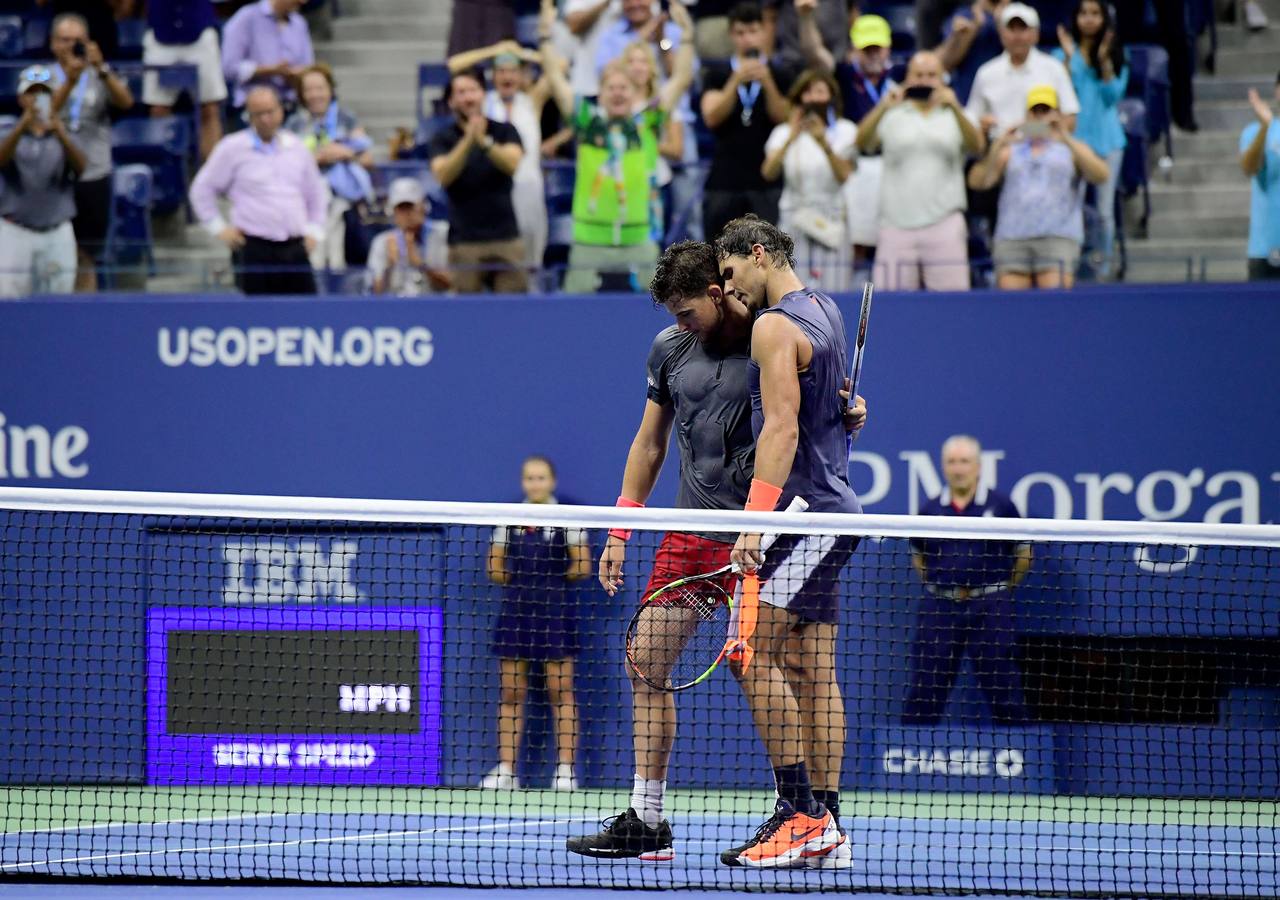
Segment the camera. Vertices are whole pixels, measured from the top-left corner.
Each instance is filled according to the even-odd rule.
[[[72,53],[76,58],[83,59],[87,58],[87,44],[81,40],[77,40],[72,47]]]
[[[929,100],[934,90],[932,86],[928,85],[912,85],[905,88],[904,93],[905,98],[912,100],[923,101]]]

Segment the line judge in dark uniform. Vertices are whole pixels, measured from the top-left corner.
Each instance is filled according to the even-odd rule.
[[[936,725],[941,719],[964,657],[968,654],[980,688],[990,704],[993,722],[1005,725],[1023,724],[1028,718],[1021,687],[1021,672],[1015,659],[1014,591],[1028,573],[1032,557],[1030,544],[991,540],[912,539],[912,564],[925,585],[912,645],[908,695],[904,705],[903,724]],[[946,488],[919,511],[923,515],[1020,518],[1020,514],[1008,497],[979,483],[981,447],[976,438],[957,434],[944,443],[941,456]]]

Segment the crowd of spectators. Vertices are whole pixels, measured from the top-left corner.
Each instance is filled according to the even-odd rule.
[[[18,118],[0,137],[3,227],[14,234],[0,250],[4,294],[98,286],[112,203],[111,122],[138,101],[112,65],[118,18],[146,16],[143,64],[195,66],[200,143],[189,200],[194,217],[229,247],[245,292],[314,292],[319,273],[365,272],[368,290],[391,293],[614,289],[643,287],[665,240],[715,235],[728,219],[751,212],[779,223],[796,239],[798,265],[809,283],[830,291],[847,290],[860,275],[891,289],[966,290],[972,282],[970,247],[991,253],[999,288],[1070,286],[1083,250],[1094,277],[1115,274],[1116,199],[1126,141],[1119,106],[1131,77],[1127,41],[1187,42],[1168,1],[1156,0],[1140,22],[1129,5],[1080,0],[1070,18],[1045,35],[1036,6],[1008,0],[919,0],[909,59],[889,21],[846,0],[700,0],[692,5],[641,0],[456,0],[450,37],[449,80],[435,117],[391,145],[391,159],[423,161],[418,197],[400,180],[384,203],[376,188],[377,149],[353,108],[339,104],[333,71],[315,58],[307,9],[325,0],[146,0],[12,0],[52,12],[48,63],[23,71]],[[1254,95],[1260,126],[1241,137],[1242,168],[1254,181],[1250,277],[1272,276],[1277,268],[1270,106]],[[1170,47],[1173,120],[1193,131],[1189,53]],[[155,117],[171,116],[184,102],[180,89],[152,69],[142,81],[141,100]],[[543,163],[572,164],[572,201],[551,212]],[[1244,10],[1250,27],[1266,26],[1255,3]],[[428,217],[432,189],[448,208]],[[546,269],[567,262],[562,282]],[[64,224],[74,234],[68,262]]]

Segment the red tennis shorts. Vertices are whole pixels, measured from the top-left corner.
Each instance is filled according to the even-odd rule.
[[[671,533],[665,534],[656,554],[650,578],[644,590],[645,597],[681,578],[709,573],[729,564],[732,544],[685,533]],[[729,595],[733,594],[737,576],[727,572],[719,582]]]

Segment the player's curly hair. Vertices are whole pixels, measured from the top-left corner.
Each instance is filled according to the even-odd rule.
[[[746,214],[727,223],[715,241],[715,248],[719,261],[734,256],[750,256],[752,247],[758,243],[769,254],[775,268],[782,268],[784,263],[790,267],[795,267],[794,240],[779,228],[753,214]]]
[[[672,245],[663,252],[658,261],[649,288],[655,306],[661,306],[668,302],[706,294],[709,285],[723,286],[716,252],[709,242],[687,240]]]

